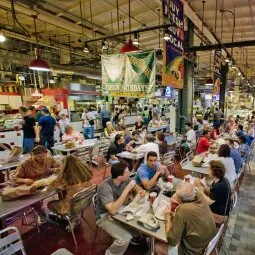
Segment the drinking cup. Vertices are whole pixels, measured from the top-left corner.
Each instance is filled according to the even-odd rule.
[[[150,202],[152,205],[157,196],[157,193],[155,192],[151,192],[150,195]]]
[[[173,175],[168,175],[168,182],[173,183],[174,177]]]
[[[186,182],[190,182],[190,176],[188,175],[187,174],[184,178],[185,183]]]

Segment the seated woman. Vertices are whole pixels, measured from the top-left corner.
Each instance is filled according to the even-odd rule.
[[[158,117],[154,116],[151,121],[150,121],[148,126],[151,127],[157,127],[159,124]]]
[[[165,140],[165,134],[161,131],[160,131],[156,133],[156,143],[158,144],[159,148],[159,152],[161,156],[165,154],[165,152],[166,154],[168,150],[167,149],[167,142]]]
[[[115,126],[115,130],[118,131],[116,132],[124,135],[124,131],[126,130],[126,127],[124,123],[124,119],[122,117],[121,120],[120,118],[118,122]]]
[[[139,116],[138,115],[137,120],[135,123],[134,129],[137,130],[141,131],[144,126],[144,122],[143,122],[141,117]]]
[[[81,144],[83,143],[85,139],[83,135],[79,132],[74,130],[74,129],[71,125],[67,125],[65,129],[65,132],[62,137],[62,142],[64,143],[70,141],[75,142],[79,142],[77,143]]]
[[[84,163],[77,158],[73,155],[68,155],[65,160],[66,160],[63,170],[59,174],[56,180],[48,187],[48,191],[58,188],[63,190],[64,198],[59,200],[50,201],[47,205],[52,212],[62,214],[66,214],[70,212],[71,206],[71,201],[74,194],[92,185],[91,181],[92,177],[92,173],[87,164]]]
[[[49,155],[47,150],[44,146],[40,145],[39,145],[35,147],[34,147],[31,154],[31,157],[22,162],[17,168],[13,176],[13,180],[15,184],[25,184],[29,186],[33,184],[35,180],[43,178],[48,176],[53,173],[58,172],[61,170],[61,165],[56,163],[53,158]]]
[[[159,121],[158,124],[159,125],[164,126],[162,125],[167,125],[167,122],[165,116],[162,116]]]
[[[141,144],[144,144],[145,143],[145,139],[148,133],[148,131],[147,127],[143,127],[142,130],[141,134],[140,135],[141,140]]]
[[[211,187],[206,186],[204,183],[199,180],[198,181],[196,180],[195,184],[199,186],[200,185],[203,187],[205,195],[204,194],[205,198],[209,205],[213,214],[215,221],[216,224],[220,224],[224,222],[225,217],[229,215],[229,213],[231,205],[231,189],[230,185],[228,181],[224,176],[226,171],[224,166],[223,163],[217,160],[212,160],[209,164],[209,178],[213,180]]]
[[[104,133],[106,138],[113,138],[113,136],[117,134],[117,132],[113,127],[111,122],[109,121],[107,122],[106,123],[106,128],[104,129]]]

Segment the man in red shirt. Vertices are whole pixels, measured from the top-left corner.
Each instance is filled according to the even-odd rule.
[[[208,151],[209,148],[211,144],[208,139],[210,138],[210,132],[208,130],[204,130],[203,135],[199,140],[198,142],[197,149],[197,154],[200,154],[204,152]]]

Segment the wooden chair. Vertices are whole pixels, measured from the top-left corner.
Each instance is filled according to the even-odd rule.
[[[60,218],[67,220],[68,224],[68,228],[69,228],[72,234],[73,240],[75,245],[77,246],[77,241],[74,232],[74,228],[72,224],[72,220],[78,218],[76,217],[80,214],[83,215],[84,211],[89,207],[92,202],[92,199],[94,195],[97,191],[97,186],[95,185],[93,185],[88,188],[83,189],[83,190],[78,192],[75,194],[74,195],[71,202],[71,209],[69,213],[67,214],[61,215],[63,214],[57,214],[57,217]]]
[[[0,242],[0,255],[6,255],[19,254],[26,255],[26,253],[24,247],[19,231],[16,227],[9,227],[2,230],[0,230],[0,237],[1,235]]]

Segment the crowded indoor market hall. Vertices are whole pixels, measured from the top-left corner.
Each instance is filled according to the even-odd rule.
[[[255,193],[253,184],[255,173],[255,0],[0,0],[0,255],[24,254],[31,255],[103,255],[254,255]]]

